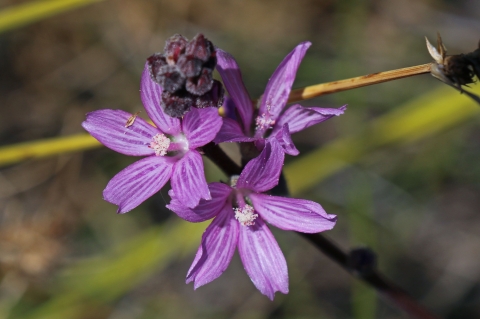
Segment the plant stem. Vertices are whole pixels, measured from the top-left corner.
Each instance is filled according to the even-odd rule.
[[[426,63],[428,64],[419,65],[405,68],[370,74],[362,76],[331,82],[319,84],[298,89],[291,91],[289,98],[288,103],[296,102],[328,94],[344,91],[361,87],[380,83],[403,78],[421,74],[430,73],[432,63]]]
[[[362,269],[352,267],[351,259],[349,255],[337,246],[337,245],[321,234],[313,234],[297,233],[304,237],[317,247],[321,251],[345,270],[351,274],[359,278],[373,288],[379,293],[386,297],[407,313],[413,318],[424,319],[437,319],[439,318],[418,303],[402,289],[389,280],[374,267],[368,271],[362,271]]]

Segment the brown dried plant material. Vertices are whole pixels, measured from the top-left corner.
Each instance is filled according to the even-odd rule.
[[[475,83],[475,76],[480,79],[480,42],[478,48],[471,53],[446,56],[447,50],[439,33],[437,35],[437,47],[434,47],[426,37],[427,48],[434,61],[431,68],[431,74],[436,78],[470,97],[480,104],[480,97],[468,91],[464,90],[462,86],[468,86],[470,84]]]

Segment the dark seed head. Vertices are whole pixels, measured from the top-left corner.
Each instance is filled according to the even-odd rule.
[[[448,56],[445,59],[444,71],[446,76],[452,79],[454,83],[461,85],[467,85],[473,83],[475,74],[472,67],[470,66],[471,64],[464,54]]]
[[[153,81],[161,85],[163,89],[162,100],[162,105],[166,113],[175,117],[179,117],[189,110],[191,106],[203,108],[209,106],[220,107],[223,101],[224,90],[220,82],[213,80],[212,73],[216,65],[216,53],[213,44],[201,34],[196,35],[193,39],[189,41],[181,35],[176,34],[167,40],[163,53],[157,53],[148,58],[147,61],[151,77]]]
[[[158,75],[160,74],[160,70],[163,66],[167,65],[167,63],[164,56],[160,53],[156,53],[148,58],[147,62],[152,80],[158,83],[160,80],[161,82],[161,77]]]
[[[166,91],[163,91],[162,96],[162,105],[164,108],[165,113],[172,117],[182,117],[185,113],[189,111],[192,105],[194,105],[194,100],[192,96],[187,92],[183,92],[179,95],[177,91],[176,95]]]
[[[184,55],[179,58],[179,59],[177,63],[177,66],[180,71],[187,77],[195,77],[199,75],[202,70],[202,61],[196,58],[190,57]]]
[[[199,108],[212,107],[217,107],[217,108],[223,105],[224,99],[224,90],[223,86],[219,81],[215,80],[213,80],[213,84],[211,89],[206,93],[203,95],[197,97],[195,101],[195,107]]]
[[[178,34],[175,34],[167,40],[165,45],[164,52],[167,62],[171,65],[175,64],[178,60],[181,54],[183,53],[188,42],[188,40],[184,37]]]
[[[187,79],[186,84],[186,90],[192,94],[195,95],[200,96],[205,94],[212,88],[213,82],[212,71],[205,68],[201,70],[201,74],[197,77],[195,77]]]
[[[164,91],[169,91],[167,92],[173,93],[181,89],[185,82],[186,77],[180,72],[176,66],[164,65],[159,70],[157,74],[158,82],[162,86]]]
[[[206,62],[210,57],[213,51],[214,51],[213,44],[204,37],[203,34],[198,34],[191,40],[186,44],[185,55],[196,58],[204,62]]]

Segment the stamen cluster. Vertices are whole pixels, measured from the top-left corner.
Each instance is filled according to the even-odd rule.
[[[234,208],[235,217],[239,222],[242,226],[252,226],[256,223],[254,221],[258,216],[258,214],[253,213],[255,212],[253,207],[247,204],[243,207],[239,208],[240,207]]]
[[[154,150],[156,156],[163,156],[167,154],[168,148],[170,145],[170,139],[163,134],[160,134],[160,133],[155,135],[149,145],[150,148]]]

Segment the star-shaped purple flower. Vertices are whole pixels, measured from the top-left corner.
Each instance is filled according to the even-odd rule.
[[[95,111],[87,114],[87,119],[81,124],[90,134],[106,146],[122,154],[134,156],[147,156],[124,169],[112,178],[103,192],[104,199],[119,206],[117,213],[125,213],[136,207],[159,190],[170,180],[172,188],[183,203],[188,207],[195,207],[201,199],[210,200],[211,196],[205,178],[202,158],[197,149],[203,146],[214,139],[222,124],[222,120],[216,108],[198,109],[194,108],[181,119],[171,117],[162,112],[161,101],[162,87],[151,80],[147,66],[143,72],[141,82],[141,99],[148,115],[156,126],[152,126],[144,120],[124,111],[107,109]]]
[[[221,129],[214,141],[218,143],[225,142],[254,142],[261,151],[265,143],[265,138],[274,138],[279,142],[285,153],[292,155],[298,155],[298,151],[293,143],[290,135],[335,116],[343,114],[346,108],[345,106],[338,108],[303,107],[298,104],[293,105],[282,113],[287,103],[293,82],[300,63],[311,43],[305,42],[300,44],[291,52],[283,60],[270,78],[261,100],[260,106],[255,121],[255,130],[253,134],[250,133],[252,123],[254,119],[254,111],[251,100],[243,82],[239,66],[231,55],[217,48],[217,69],[232,100],[226,103],[227,109],[231,104],[235,106],[239,119],[225,118]],[[231,110],[227,110],[227,114],[232,114]]]
[[[274,140],[266,142],[261,154],[246,165],[239,177],[233,179],[230,186],[220,183],[209,183],[212,200],[201,200],[198,206],[192,209],[186,207],[174,190],[169,192],[173,200],[166,206],[187,221],[200,222],[215,217],[202,236],[201,244],[187,275],[187,283],[194,281],[195,289],[212,281],[220,276],[228,266],[237,247],[246,272],[259,291],[273,300],[275,292],[288,293],[288,273],[285,258],[265,221],[279,228],[307,233],[315,233],[332,229],[336,222],[336,216],[327,214],[320,205],[309,200],[272,196],[264,193],[277,186],[284,159],[284,154],[279,143]]]

